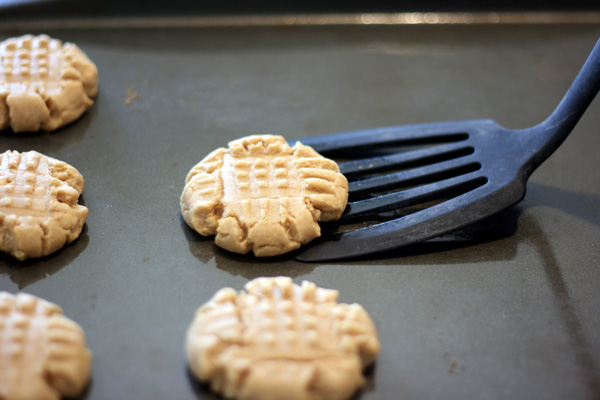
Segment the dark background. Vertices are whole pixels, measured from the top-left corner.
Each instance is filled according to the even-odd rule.
[[[278,0],[254,1],[237,0],[213,1],[146,1],[142,0],[120,1],[112,0],[100,1],[62,0],[41,0],[35,1],[9,0],[0,2],[0,19],[64,17],[82,16],[89,17],[165,16],[220,15],[274,14],[285,13],[324,13],[401,12],[450,12],[485,11],[600,11],[600,1],[584,0],[559,1],[555,0],[527,0],[517,1],[489,0],[476,2],[465,0],[444,1],[440,0],[412,0],[396,1],[382,0],[360,1],[356,0],[340,1],[305,0],[289,2]]]

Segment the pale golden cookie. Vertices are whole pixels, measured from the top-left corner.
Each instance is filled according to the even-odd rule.
[[[227,397],[242,400],[340,400],[349,398],[366,382],[361,371],[373,362],[380,348],[375,327],[365,310],[358,304],[337,304],[338,291],[319,288],[306,280],[299,287],[288,277],[255,279],[245,285],[246,292],[238,293],[230,288],[222,289],[198,310],[187,334],[187,355],[190,368],[198,379],[209,383],[214,391]]]
[[[78,204],[78,200],[84,188],[84,179],[75,168],[66,163],[33,151],[22,153],[10,150],[0,154],[0,251],[5,252],[20,260],[30,257],[40,257],[50,254],[76,239],[80,234],[88,215],[88,208]]]
[[[17,295],[12,295],[6,292],[0,292],[0,400],[58,400],[65,396],[76,396],[82,392],[90,378],[92,355],[86,345],[85,333],[79,325],[64,316],[59,306],[29,294],[21,293]]]
[[[348,196],[348,183],[335,162],[321,156],[311,148],[298,142],[291,148],[281,136],[263,135],[246,137],[229,143],[228,148],[220,148],[212,152],[189,172],[180,202],[183,216],[189,226],[204,236],[216,235],[214,243],[227,250],[238,253],[246,253],[252,250],[256,256],[272,256],[282,254],[296,249],[320,235],[319,221],[338,220],[345,208]]]
[[[50,38],[46,35],[35,36],[26,35],[19,37],[7,39],[0,43],[0,130],[11,128],[13,132],[34,131],[42,130],[51,131],[70,123],[80,117],[93,103],[92,98],[97,95],[98,77],[97,68],[77,46],[71,43],[62,44],[60,40]]]

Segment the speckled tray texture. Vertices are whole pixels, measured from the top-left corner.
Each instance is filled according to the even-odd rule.
[[[591,399],[600,396],[600,105],[596,99],[565,143],[531,176],[525,201],[497,216],[442,239],[358,261],[304,264],[285,256],[267,260],[227,253],[186,227],[178,204],[187,171],[211,150],[241,136],[264,133],[280,134],[291,138],[392,125],[453,120],[490,118],[509,128],[524,128],[542,121],[556,105],[600,35],[599,25],[475,25],[450,26],[274,26],[266,27],[51,30],[43,33],[77,44],[97,64],[100,74],[99,94],[94,105],[78,121],[54,133],[16,135],[0,132],[0,150],[36,150],[74,165],[86,179],[82,201],[91,211],[81,238],[52,256],[22,263],[0,255],[0,289],[14,293],[25,290],[57,304],[85,329],[94,358],[92,383],[82,398],[93,400],[136,399],[213,399],[217,398],[189,376],[184,355],[184,336],[197,308],[225,285],[239,290],[253,277],[283,275],[340,291],[340,302],[360,302],[371,315],[379,332],[382,349],[374,368],[367,372],[368,386],[354,399]],[[0,30],[1,39],[29,32]]]

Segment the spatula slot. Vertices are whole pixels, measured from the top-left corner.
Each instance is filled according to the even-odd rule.
[[[416,133],[404,135],[388,135],[378,136],[375,134],[357,138],[353,140],[344,139],[343,143],[325,143],[311,144],[319,153],[331,158],[346,159],[355,159],[358,157],[374,157],[423,149],[430,147],[466,141],[469,137],[468,133],[433,133],[416,132]]]
[[[391,154],[383,156],[363,158],[358,160],[344,162],[340,163],[340,171],[349,179],[354,179],[373,175],[379,173],[391,171],[398,171],[409,168],[413,168],[428,165],[461,157],[474,153],[474,148],[461,143],[448,144]]]
[[[323,224],[323,240],[330,240],[329,237],[373,226],[388,221],[398,219],[427,210],[432,207],[442,205],[452,199],[462,196],[468,196],[470,192],[488,183],[488,179],[484,177],[471,177],[465,180],[451,179],[438,185],[430,185],[388,195],[381,196],[362,201],[349,203],[343,216],[339,221]]]
[[[353,201],[349,203],[341,219],[342,222],[359,219],[363,220],[367,219],[375,220],[394,218],[416,212],[464,194],[477,188],[487,183],[487,178],[479,176],[473,172],[430,183],[361,200]]]
[[[350,199],[355,200],[403,190],[422,185],[431,184],[477,171],[481,169],[480,163],[465,158],[441,162],[435,164],[382,175],[350,182],[349,187]]]

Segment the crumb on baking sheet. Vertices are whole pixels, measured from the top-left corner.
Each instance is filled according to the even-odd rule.
[[[455,358],[453,357],[450,361],[448,371],[449,374],[453,374],[455,371],[457,366],[457,362]]]
[[[139,94],[135,91],[135,85],[130,85],[127,89],[126,95],[128,96],[124,99],[124,104],[128,105],[132,104],[133,101],[139,98]]]

